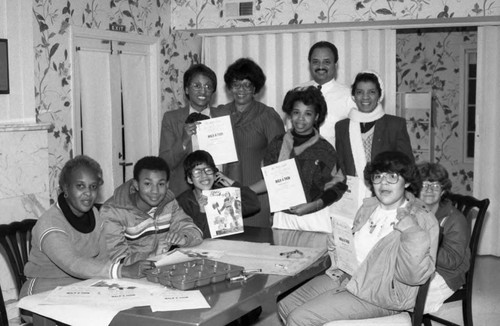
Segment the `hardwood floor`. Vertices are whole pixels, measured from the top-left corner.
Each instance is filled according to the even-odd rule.
[[[490,256],[479,256],[476,261],[475,279],[473,293],[473,314],[474,326],[495,326],[500,325],[500,257]],[[461,302],[454,302],[444,306],[435,314],[463,326]],[[266,326],[283,326],[277,316],[269,316],[252,325]],[[433,325],[442,325],[433,321]]]

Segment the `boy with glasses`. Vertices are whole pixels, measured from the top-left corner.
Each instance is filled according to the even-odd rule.
[[[212,157],[208,152],[202,150],[198,150],[189,154],[183,162],[184,170],[187,183],[191,185],[193,189],[187,190],[177,197],[177,200],[182,209],[191,217],[196,225],[202,230],[204,238],[211,238],[210,230],[207,221],[205,209],[207,202],[207,197],[202,194],[202,190],[208,190],[226,187],[237,187],[241,190],[241,213],[243,218],[256,213],[260,210],[260,203],[256,194],[249,188],[241,185],[218,171]],[[236,210],[240,208],[236,204],[235,207],[230,207],[231,209]],[[228,202],[224,206],[233,204]],[[228,208],[222,206],[221,210]]]

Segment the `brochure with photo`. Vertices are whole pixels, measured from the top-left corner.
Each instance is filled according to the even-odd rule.
[[[241,192],[239,188],[233,187],[228,187],[212,190],[203,190],[203,195],[207,197],[208,202],[205,208],[207,219],[212,239],[233,234],[241,233],[244,231],[241,204]]]

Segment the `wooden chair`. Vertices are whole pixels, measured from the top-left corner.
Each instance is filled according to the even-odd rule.
[[[0,325],[3,326],[9,326],[9,323],[7,313],[2,291],[1,286],[0,287]]]
[[[18,293],[26,279],[24,272],[24,266],[28,260],[29,253],[31,249],[31,231],[37,220],[33,219],[25,219],[27,220],[13,222],[9,224],[0,225],[0,243],[7,256],[7,260],[10,265],[14,276],[16,288]],[[3,296],[0,291],[1,301],[0,314],[2,325],[8,325],[8,320]]]
[[[472,297],[474,273],[474,269],[478,246],[483,224],[490,201],[487,199],[479,200],[471,196],[467,196],[458,194],[450,194],[449,198],[457,209],[463,213],[471,226],[475,217],[475,221],[470,240],[469,245],[471,253],[470,264],[469,270],[466,275],[466,283],[449,298],[445,300],[445,304],[447,303],[462,300],[462,310],[464,326],[473,326],[472,309]],[[431,314],[424,314],[424,325],[428,326],[431,325],[430,320],[436,321],[442,324],[450,326],[459,326],[454,323]]]
[[[356,320],[346,320],[334,321],[326,323],[322,326],[368,326],[373,325],[410,326],[421,326],[423,321],[423,316],[425,305],[427,295],[431,279],[430,277],[424,284],[419,287],[414,309],[412,312],[404,312],[390,316]]]

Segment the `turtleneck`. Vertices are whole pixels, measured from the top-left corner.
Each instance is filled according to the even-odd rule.
[[[292,130],[291,132],[294,140],[293,145],[294,148],[303,144],[313,137],[315,134],[313,128],[311,132],[311,133],[307,135],[300,135],[295,132],[295,130]]]
[[[96,223],[94,213],[92,208],[87,212],[85,212],[82,216],[78,216],[74,214],[69,205],[64,197],[64,193],[61,193],[58,197],[58,204],[65,217],[72,227],[78,231],[86,234],[91,232],[94,230]]]

